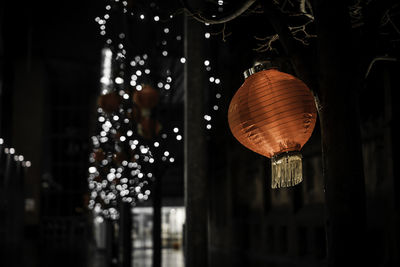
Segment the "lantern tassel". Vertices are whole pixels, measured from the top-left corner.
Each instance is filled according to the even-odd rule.
[[[302,158],[301,153],[296,151],[297,152],[286,152],[273,156],[271,160],[272,177],[272,181],[271,186],[273,189],[277,188],[294,186],[298,184],[303,181],[302,174]]]

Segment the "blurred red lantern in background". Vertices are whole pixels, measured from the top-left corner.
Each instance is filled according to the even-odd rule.
[[[103,95],[99,95],[97,103],[98,107],[102,108],[104,111],[109,113],[118,111],[121,103],[121,98],[116,92],[112,92]]]
[[[158,104],[159,98],[159,94],[158,90],[155,89],[149,85],[145,84],[140,86],[143,88],[139,91],[135,91],[133,95],[133,100],[136,105],[141,109],[150,109],[154,107]]]
[[[296,185],[302,181],[302,163],[300,150],[310,137],[316,122],[317,112],[313,96],[308,87],[300,80],[289,74],[281,72],[276,69],[263,69],[263,65],[259,65],[245,72],[245,81],[234,96],[229,106],[228,119],[231,131],[236,139],[243,145],[253,151],[272,159],[272,188],[286,187]]]

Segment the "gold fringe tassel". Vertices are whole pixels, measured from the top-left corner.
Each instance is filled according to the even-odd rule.
[[[303,181],[302,174],[302,157],[300,152],[285,152],[275,156],[271,158],[272,180],[271,186],[274,190],[275,188],[288,187],[293,186],[298,184]]]

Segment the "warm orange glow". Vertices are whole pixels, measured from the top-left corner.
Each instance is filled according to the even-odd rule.
[[[270,158],[283,152],[294,151],[299,151],[310,137],[314,128],[316,121],[317,113],[313,97],[308,87],[300,80],[289,74],[281,72],[275,69],[271,69],[258,72],[248,77],[236,93],[231,101],[228,114],[228,119],[231,131],[235,137],[241,144],[255,152]]]
[[[104,111],[109,113],[118,111],[120,103],[121,103],[121,97],[116,93],[114,92],[103,95],[100,95],[97,102],[98,106],[104,110]]]
[[[159,100],[159,92],[149,85],[142,85],[142,89],[139,91],[135,91],[134,95],[133,96],[133,102],[137,104],[139,108],[150,109],[156,106]]]

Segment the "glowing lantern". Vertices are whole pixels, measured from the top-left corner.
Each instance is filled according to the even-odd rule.
[[[140,109],[151,109],[156,106],[159,100],[159,92],[149,85],[144,84],[146,85],[142,85],[142,89],[139,91],[135,91],[134,95],[133,96],[133,100],[137,105]]]
[[[121,98],[116,92],[113,92],[102,95],[100,95],[97,102],[98,106],[104,110],[104,111],[109,113],[118,111],[120,103],[121,103]]]
[[[301,81],[292,75],[281,72],[276,69],[265,69],[263,65],[258,65],[245,72],[245,81],[234,96],[229,106],[228,119],[231,131],[236,139],[243,145],[253,151],[271,159],[272,177],[272,188],[294,186],[302,181],[302,163],[300,150],[310,137],[316,122],[317,113],[313,96],[308,87]]]

